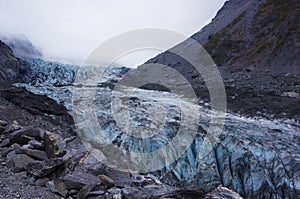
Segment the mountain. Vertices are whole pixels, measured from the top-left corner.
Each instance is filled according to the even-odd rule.
[[[11,83],[12,82],[17,78],[18,74],[19,66],[20,64],[18,58],[15,57],[11,48],[6,44],[0,40],[0,78],[1,86],[4,86]]]
[[[295,0],[288,1],[278,0],[229,0],[224,5],[211,22],[200,31],[190,37],[200,43],[212,58],[218,67],[221,73],[226,90],[228,110],[244,115],[253,116],[273,117],[278,118],[282,117],[295,118],[299,118],[300,109],[298,105],[300,96],[300,61],[299,52],[300,44],[299,39],[300,37],[299,32],[300,22],[299,1]],[[191,64],[181,57],[171,52],[175,49],[179,52],[189,47],[189,39],[179,44],[173,48],[147,61],[146,64],[155,63],[166,65],[176,70],[187,79],[192,86],[196,94],[203,101],[210,101],[209,95],[206,85],[201,76],[194,68]],[[148,89],[159,90],[156,86],[145,86],[144,88]],[[193,56],[198,56],[196,51]]]
[[[282,0],[228,0],[213,20],[205,27],[200,31],[191,37],[200,43],[206,49],[220,69],[226,73],[242,71],[256,73],[267,73],[276,74],[288,73],[299,74],[300,72],[299,66],[300,60],[299,54],[300,42],[299,28],[300,18],[299,1],[295,0],[286,1]],[[149,61],[151,62],[155,61],[166,65],[171,64],[169,60],[170,55],[166,52],[161,54]],[[185,46],[184,42],[179,45]],[[185,67],[183,64],[181,67]]]
[[[26,36],[22,35],[23,36],[9,36],[11,37],[0,36],[0,40],[1,40],[7,44],[12,50],[15,56],[19,58],[25,59],[36,58],[42,58],[42,54],[31,42]]]
[[[244,70],[258,72],[283,73],[300,73],[299,65],[300,61],[299,53],[300,45],[300,35],[299,31],[300,15],[300,2],[296,0],[285,1],[281,0],[256,1],[246,1],[241,7],[241,13],[230,23],[215,33],[209,35],[207,42],[202,42],[205,48],[210,54],[218,65],[226,67],[231,71]],[[227,16],[222,9],[210,25],[214,25],[214,21],[219,19],[222,15]],[[197,39],[197,36],[202,33],[196,33],[193,37]],[[235,1],[229,1],[227,4],[235,3]]]

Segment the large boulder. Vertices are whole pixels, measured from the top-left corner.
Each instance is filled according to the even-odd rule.
[[[13,168],[15,172],[16,171],[20,171],[25,170],[25,167],[29,164],[35,161],[27,155],[23,154],[16,154],[14,150],[7,155],[8,163],[7,161],[7,166]]]
[[[63,161],[62,158],[56,158],[52,159],[48,159],[43,161],[35,161],[30,163],[25,166],[26,171],[32,175],[38,177],[44,177],[48,175],[53,173],[59,166],[63,165]]]
[[[10,138],[11,142],[16,143],[23,145],[28,143],[30,141],[35,139],[40,140],[41,140],[45,137],[44,136],[45,131],[39,128],[31,126],[27,126],[29,127],[26,127],[14,132],[10,135]]]
[[[54,158],[63,156],[65,153],[65,144],[63,139],[60,135],[48,132],[46,132],[44,136],[44,140],[45,150],[49,158]]]
[[[75,171],[72,173],[67,174],[64,178],[64,182],[69,189],[76,189],[80,190],[82,188],[87,185],[94,184],[100,184],[101,182],[101,180],[97,177],[91,174],[79,171]]]

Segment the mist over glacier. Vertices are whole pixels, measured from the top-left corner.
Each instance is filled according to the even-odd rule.
[[[25,1],[19,1],[15,0],[9,1],[0,0],[0,22],[1,28],[0,35],[17,37],[24,35],[39,49],[41,49],[45,59],[76,64],[81,64],[94,49],[103,42],[116,35],[131,30],[148,27],[168,29],[178,32],[184,35],[189,36],[198,31],[212,19],[226,0],[204,1],[206,0],[175,0],[171,2],[167,0],[142,1],[140,0],[122,1],[110,0],[98,1],[94,0],[82,1],[73,1],[69,0],[65,1],[52,0],[38,1],[31,0]],[[120,64],[131,66],[136,66],[146,61],[160,52],[147,50],[143,53],[138,53],[122,60],[120,60]]]

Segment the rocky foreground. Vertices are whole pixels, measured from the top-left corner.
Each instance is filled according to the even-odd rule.
[[[0,198],[80,198],[190,198],[241,198],[238,194],[224,187],[219,187],[208,192],[201,187],[197,186],[191,186],[179,188],[172,187],[159,181],[158,178],[150,174],[146,175],[126,173],[111,169],[102,164],[92,156],[90,154],[83,145],[78,137],[72,136],[61,126],[43,115],[32,114],[9,102],[1,98],[1,109],[0,113],[1,137],[0,152],[1,150]],[[38,95],[36,96],[37,104],[39,103]]]

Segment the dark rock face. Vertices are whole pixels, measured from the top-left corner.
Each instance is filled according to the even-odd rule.
[[[20,65],[19,60],[15,57],[11,48],[0,40],[0,83],[1,87],[4,87],[9,85],[14,82],[17,79],[19,67]]]
[[[30,92],[26,91],[26,89],[22,88],[17,88],[13,87],[8,90],[6,90],[2,92],[2,96],[7,100],[23,108],[29,112],[36,115],[44,115],[44,114],[60,116],[66,114],[66,110],[64,106],[56,103],[55,101],[48,98],[47,96],[43,95],[38,96]]]
[[[24,88],[16,87],[12,87],[9,89],[5,90],[1,93],[4,98],[9,101],[29,112],[35,115],[45,116],[52,120],[65,126],[71,130],[69,131],[72,131],[74,122],[72,118],[63,104],[59,104],[54,100],[44,95],[37,95],[33,93],[28,91]]]
[[[0,36],[0,40],[1,39],[12,49],[15,56],[19,58],[25,59],[36,58],[40,58],[42,57],[42,53],[38,50],[36,48],[28,39],[26,36],[12,37],[4,37]]]

